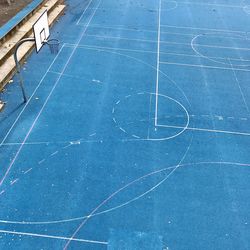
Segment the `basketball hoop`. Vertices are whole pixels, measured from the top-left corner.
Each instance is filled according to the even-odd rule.
[[[50,50],[51,54],[57,54],[59,52],[59,48],[60,42],[58,39],[48,39],[50,40],[45,40],[44,43],[48,45]]]
[[[27,98],[24,87],[23,80],[21,73],[21,66],[18,60],[17,53],[18,49],[23,43],[28,42],[34,42],[36,46],[36,49],[37,53],[40,51],[43,46],[47,44],[49,46],[51,54],[57,54],[59,51],[59,47],[60,43],[58,39],[49,39],[50,33],[48,18],[47,10],[45,10],[35,23],[34,22],[33,29],[34,37],[32,37],[24,38],[17,42],[14,53],[14,58],[16,66],[16,68],[19,78],[19,83],[22,91],[24,102],[27,102]]]

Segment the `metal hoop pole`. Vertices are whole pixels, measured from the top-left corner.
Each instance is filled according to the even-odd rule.
[[[25,92],[23,81],[23,79],[21,73],[21,66],[18,60],[17,55],[18,50],[21,45],[26,42],[35,42],[35,38],[27,38],[20,40],[16,45],[14,53],[14,58],[16,66],[18,77],[19,75],[19,83],[22,91],[23,97],[25,103],[27,102],[27,98]]]

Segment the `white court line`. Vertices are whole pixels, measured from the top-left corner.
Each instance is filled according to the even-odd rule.
[[[52,143],[50,142],[26,142],[25,145],[32,145],[30,146],[35,145],[50,144]],[[9,142],[7,143],[3,143],[2,146],[11,146],[20,145],[23,143],[21,142]],[[65,143],[63,142],[57,142],[60,143]],[[57,143],[56,141],[55,143]]]
[[[151,138],[150,137],[149,134],[150,136],[150,130],[151,120],[150,116],[151,112],[152,108],[151,110],[152,102],[152,94],[150,94],[150,95],[149,110],[147,122],[148,122],[148,128],[147,135],[147,139]],[[139,137],[134,137],[137,138],[141,138]]]
[[[103,29],[120,30],[125,30],[135,32],[141,32],[146,33],[144,32],[153,33],[157,33],[157,29],[156,31],[154,30],[134,28],[131,27],[131,28],[124,26],[121,27],[116,25],[110,26],[102,25],[98,24],[94,24],[89,27],[94,28]],[[161,29],[161,34],[175,35],[184,36],[189,36],[193,37],[200,34],[200,31],[199,34],[195,33],[186,33],[180,32],[182,33],[177,32],[163,31]],[[218,33],[208,34],[212,37],[220,37],[224,34],[220,34],[223,32],[221,30],[220,33],[216,34]],[[235,40],[243,40],[243,37],[241,36],[239,37],[230,37],[230,39]],[[223,33],[232,35],[232,32],[228,31],[229,32],[225,31]],[[86,25],[84,24],[80,24],[78,25],[83,27]],[[246,31],[245,34],[243,35],[246,35]],[[161,26],[163,26],[162,24]]]
[[[43,111],[46,105],[58,83],[61,78],[60,75],[57,80],[53,86],[43,105],[35,119],[32,124],[19,148],[11,162],[8,167],[5,173],[0,182],[0,186],[1,186],[6,178],[15,162],[21,151],[26,142],[34,127],[36,123]]]
[[[72,143],[72,141],[47,141],[45,142],[27,142],[23,145],[32,145],[30,146],[37,145],[42,145],[57,144],[61,144]],[[22,145],[22,142],[12,142],[8,143],[4,143],[3,146],[9,146]],[[81,143],[97,143],[101,142],[101,140],[81,140]]]
[[[108,213],[122,207],[127,205],[134,201],[139,200],[137,199],[141,198],[151,190],[149,190],[144,193],[128,201],[116,206],[109,209],[104,210],[95,213],[90,217],[86,215],[79,217],[73,217],[65,219],[50,221],[23,221],[25,220],[19,221],[12,221],[0,220],[0,223],[9,224],[31,225],[37,225],[42,224],[40,225],[50,224],[67,223],[69,222],[81,220]],[[160,173],[164,173],[165,171],[174,169],[178,166],[182,168],[197,167],[201,165],[206,165],[210,164],[219,165],[227,165],[231,166],[232,165],[244,167],[250,167],[250,163],[231,162],[227,162],[223,161],[219,162],[213,161],[207,162],[209,161],[200,162],[180,163],[184,160],[182,160],[178,165],[166,167],[159,169],[140,177],[133,181],[127,184],[121,190],[121,191],[138,182],[143,179],[156,174]]]
[[[231,66],[231,68],[232,70],[236,81],[239,89],[240,91],[240,93],[242,97],[244,103],[247,111],[249,113],[250,111],[244,95],[242,89],[240,85],[240,83],[236,74],[235,69],[234,71],[233,66],[230,59],[229,58],[229,62]]]
[[[244,37],[247,33],[247,31],[228,30],[224,29],[220,29],[202,28],[204,27],[199,28],[186,26],[179,26],[165,25],[161,24],[161,27],[167,27],[177,29],[186,29],[196,30],[200,32],[201,30],[211,32],[211,31],[216,32],[218,32],[218,36],[222,36],[221,32],[229,34],[235,33],[238,35],[244,35]],[[157,33],[157,30],[155,30],[140,28],[130,26],[118,25],[108,25],[110,26],[99,24],[93,24],[89,26],[92,28],[108,29],[121,30],[125,30],[137,32],[146,32]],[[182,33],[177,32],[163,31],[161,29],[161,33],[164,34],[177,35],[190,36],[194,36],[198,34],[191,33],[186,33],[180,32]],[[79,26],[87,26],[84,24],[79,24]],[[240,39],[238,38],[233,38],[236,39]],[[215,33],[214,36],[216,37]]]
[[[176,1],[176,4],[177,2],[179,6],[180,4],[193,5],[210,6],[218,7],[229,8],[238,8],[242,9],[244,7],[241,5],[226,4],[214,3],[197,2],[183,1]],[[100,8],[91,8],[89,9],[98,10],[119,10],[119,8],[106,8],[102,7]],[[140,6],[136,6],[138,7],[133,7],[133,9],[145,9],[145,6],[144,8],[140,8]],[[170,11],[167,7],[166,9],[162,9],[162,11]],[[157,9],[151,9],[149,10],[156,11],[157,11]],[[167,1],[169,2],[173,2],[175,1]]]
[[[73,239],[80,229],[79,230],[77,229],[72,235],[65,245],[63,249],[66,250],[71,242],[72,238]],[[81,36],[78,42],[76,47],[74,47],[74,52],[77,48],[77,47],[79,44],[84,34],[88,27],[89,26],[87,26],[84,32]],[[90,19],[89,18],[89,22],[88,25],[89,25],[93,18],[96,12],[96,10],[95,10],[92,15]],[[98,3],[97,8],[99,7],[102,1],[103,0],[100,0]]]
[[[130,49],[115,47],[104,46],[88,45],[79,45],[78,48],[87,49],[92,49],[96,50],[100,49],[111,50],[118,50],[130,52],[135,52],[146,53],[150,53],[157,54],[157,51],[147,50]],[[65,47],[74,47],[75,45],[76,44],[66,43],[65,42]],[[168,54],[170,53],[162,52],[160,53],[163,54]],[[198,57],[200,57],[200,56],[195,54],[195,55],[192,56]],[[54,71],[49,71],[52,72]],[[57,73],[59,72],[54,72]],[[191,56],[193,55],[189,55]]]
[[[18,178],[14,179],[16,180],[11,181],[11,183],[9,184],[13,185],[20,179]]]
[[[50,155],[50,156],[54,156],[54,155],[58,154],[59,151],[58,150],[56,151],[51,154]]]
[[[99,8],[88,8],[91,10],[105,10],[116,11],[120,10],[119,11],[122,9],[118,7],[116,8],[109,8],[105,7],[101,7]],[[146,10],[147,12],[147,9],[146,7],[134,6],[133,5],[133,10],[135,10],[136,8],[137,11],[141,9],[142,10]],[[147,8],[149,9],[150,9],[150,11],[156,12],[159,10],[157,9]],[[165,8],[167,9],[162,9],[162,11],[169,11],[172,9]],[[175,2],[173,1],[168,1],[171,2]]]
[[[33,168],[30,168],[23,173],[26,174],[30,172]]]
[[[98,50],[102,51],[115,54],[117,55],[126,57],[136,61],[153,69],[156,70],[156,67],[153,65],[146,62],[145,61],[132,56],[120,53],[116,51],[100,50],[100,49]],[[191,105],[187,97],[184,92],[177,84],[174,80],[173,80],[166,74],[162,71],[159,72],[170,81],[168,82],[170,83],[176,86],[176,87],[183,95],[188,104]],[[144,94],[142,91],[141,94]],[[91,50],[95,50],[97,49],[93,49]],[[89,49],[91,49],[90,47]]]
[[[223,32],[236,33],[240,33],[245,35],[246,33],[246,31],[233,30],[227,29],[229,30],[225,29],[217,29],[213,28],[199,27],[186,26],[182,26],[168,25],[163,24],[161,26],[163,27],[167,27],[181,29],[186,29],[197,30],[214,31]]]
[[[92,28],[106,29],[119,30],[117,31],[123,30],[137,32],[144,32],[153,33],[157,33],[157,30],[152,30],[140,28],[131,28],[124,26],[125,27],[115,26],[107,26],[95,24],[90,26]],[[190,33],[181,33],[173,32],[161,31],[162,34],[178,35],[187,36],[194,36],[198,34]],[[85,26],[85,24],[78,24],[81,26]]]
[[[114,192],[101,202],[98,206],[94,208],[91,212],[83,221],[78,227],[75,231],[72,236],[72,239],[76,235],[96,212],[107,203],[115,197],[115,196],[135,183],[149,176],[149,174],[147,174],[131,182],[120,188],[116,191]],[[170,171],[164,179],[163,179],[151,188],[142,194],[130,201],[125,204],[129,204],[129,203],[139,199],[149,193],[153,191],[163,184],[169,177],[173,175],[175,171],[179,168],[181,164],[186,157],[186,156],[189,151],[192,144],[193,138],[193,134],[190,141],[190,142],[182,157],[174,169]],[[66,250],[67,249],[70,243],[70,241],[65,245],[64,250]]]
[[[107,49],[120,51],[135,52],[144,53],[148,53],[157,54],[157,51],[145,50],[135,49],[131,49],[115,47],[104,46],[86,45],[79,45],[78,48],[83,48],[89,49],[87,48],[98,49],[103,49],[107,50]],[[200,57],[204,58],[204,57],[197,54],[191,54],[167,52],[160,52],[161,55],[165,55],[182,56],[187,57],[202,58]],[[227,60],[229,59],[233,61],[248,62],[250,62],[250,59],[231,58],[227,57],[216,57],[212,56],[208,58],[216,59]],[[64,43],[65,47],[74,47],[75,45],[76,44]],[[51,71],[48,72],[59,74],[59,72]],[[250,64],[249,65],[250,67]]]
[[[218,67],[214,66],[203,65],[195,64],[187,64],[183,63],[169,62],[164,61],[163,63],[161,60],[160,64],[175,65],[180,66],[195,67],[213,69],[228,70],[232,71],[233,70],[237,71],[250,72],[250,70],[246,69],[236,68]]]
[[[78,20],[76,24],[76,25],[80,25],[79,24],[83,16],[86,12],[88,9],[91,9],[89,8],[88,8],[92,2],[94,0],[89,1],[89,2],[85,9]]]
[[[157,33],[157,31],[153,30],[143,29],[133,28],[128,26],[124,26],[114,25],[110,26],[98,24],[93,24],[88,27],[93,28],[107,29],[120,30],[124,30],[138,32],[146,32]],[[78,24],[81,26],[85,26],[85,24]],[[167,33],[169,32],[164,32]],[[181,34],[183,33],[178,33]],[[193,35],[195,35],[194,33]]]
[[[249,133],[247,132],[243,132],[231,131],[223,130],[209,129],[201,128],[191,127],[187,127],[186,130],[199,131],[210,132],[215,133],[219,133],[230,134],[237,135],[250,136],[250,131]],[[180,126],[163,125],[157,124],[157,127],[174,128],[179,129],[183,129],[186,127]]]
[[[234,8],[241,8],[242,10],[242,6],[240,5],[232,5],[228,4],[212,3],[206,3],[205,1],[203,2],[197,2],[185,1],[187,2],[182,1],[178,1],[178,4],[185,4],[194,5],[209,6],[219,7]]]
[[[57,59],[62,50],[63,50],[64,46],[63,44],[58,53],[53,60],[45,73],[41,79],[37,86],[33,92],[31,96],[28,100],[24,107],[19,114],[9,130],[6,134],[2,141],[1,140],[0,147],[4,144],[4,143],[9,135],[16,124],[27,107],[35,94],[38,89],[41,85],[47,75],[52,67],[54,63]]]
[[[86,35],[86,37],[102,38],[106,39],[110,39],[123,40],[141,42],[150,43],[154,43],[158,44],[158,40],[140,39],[130,38],[124,37],[110,36],[96,35],[92,35],[88,34],[90,35]],[[221,49],[241,50],[246,51],[250,51],[250,48],[241,47],[237,47],[223,46],[216,45],[200,44],[196,43],[195,46],[200,47],[210,48]],[[185,43],[175,42],[165,41],[161,40],[160,43],[164,44],[183,45],[190,47],[190,43]]]
[[[116,36],[111,36],[97,35],[93,35],[89,34],[85,36],[88,37],[100,38],[109,39],[123,40],[132,41],[145,42],[149,43],[158,43],[158,41],[156,40],[143,39],[131,38]]]
[[[158,33],[157,50],[157,60],[156,77],[156,81],[155,98],[155,116],[154,123],[155,127],[157,125],[158,113],[158,102],[159,84],[159,75],[160,57],[160,49],[161,31],[161,0],[159,0],[159,4],[158,19]]]
[[[199,50],[196,49],[196,47],[195,40],[196,40],[200,37],[204,35],[200,34],[196,36],[191,40],[191,46],[194,52],[198,55],[206,59],[207,60],[214,62],[217,64],[217,63],[225,65],[227,65],[228,67],[229,63],[218,61],[213,59],[207,55],[202,54]],[[245,64],[243,64],[245,65],[241,64],[237,66],[242,67],[245,67],[250,66]],[[234,47],[237,52],[238,55],[238,49],[239,51],[238,47],[234,46]],[[230,65],[232,66],[236,66],[236,65]],[[210,35],[208,32],[207,35]],[[246,48],[242,49],[245,50],[246,50]],[[228,58],[225,60],[228,61]],[[232,39],[230,38],[230,40],[234,40]],[[241,60],[241,57],[240,58]]]
[[[72,239],[68,237],[58,236],[42,234],[30,233],[26,232],[12,231],[4,230],[0,230],[0,233],[7,234],[17,235],[22,236],[28,236],[35,237],[46,238],[53,239],[66,240],[70,240],[78,242],[86,243],[99,244],[106,245],[109,243],[107,242],[99,241],[83,239],[76,238],[72,238]]]
[[[161,27],[168,27],[178,29],[186,29],[195,30],[212,31],[222,32],[231,33],[236,33],[246,35],[246,34],[248,31],[237,30],[223,29],[209,28],[205,27],[201,27],[185,26],[170,25],[166,24],[161,24]],[[130,26],[120,25],[112,25],[112,27],[124,28],[128,28]],[[98,25],[100,24],[94,24],[90,26],[93,26]],[[81,26],[85,26],[85,24],[80,24]],[[153,27],[151,26],[143,26],[146,27]],[[160,31],[163,32],[165,31]]]
[[[22,143],[7,169],[0,182],[0,186],[2,185],[7,176],[15,162],[20,153],[28,138],[42,113],[51,96],[59,82],[69,63],[77,48],[77,46],[75,47],[74,47],[67,61],[57,79],[51,90],[38,114],[32,124]],[[79,44],[85,33],[88,27],[87,25],[86,27],[81,34],[78,40],[77,45],[79,45]],[[89,20],[89,24],[96,13],[94,11]]]

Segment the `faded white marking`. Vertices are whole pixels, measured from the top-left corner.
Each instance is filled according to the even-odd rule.
[[[133,134],[132,137],[137,138],[139,139],[140,137],[136,135]]]
[[[227,67],[219,67],[206,65],[198,64],[181,63],[171,62],[166,61],[162,61],[159,63],[164,64],[171,65],[192,67],[206,68],[211,69],[227,70],[231,71],[233,70],[237,71],[250,72],[250,70],[249,69],[233,68],[234,69]]]
[[[13,185],[20,179],[18,178],[12,181],[11,182],[10,184]]]
[[[56,154],[60,151],[56,151],[49,156],[52,156],[56,155]]]
[[[44,162],[46,160],[44,159],[38,162],[38,164],[40,164]]]
[[[221,116],[216,115],[214,116],[220,120],[223,120],[223,117]]]
[[[118,128],[125,133],[127,132],[121,127]]]
[[[250,136],[250,132],[245,132],[231,131],[223,130],[209,129],[193,127],[185,127],[185,128],[185,130],[200,131],[216,133],[232,134],[235,135]],[[184,128],[183,126],[176,126],[162,125],[158,125],[160,124],[156,125],[159,127],[174,128],[180,128],[180,129]]]
[[[0,233],[9,234],[17,235],[28,236],[35,237],[46,238],[55,239],[64,240],[68,240],[80,242],[87,243],[100,244],[105,245],[109,244],[107,242],[99,241],[89,240],[76,238],[72,238],[60,236],[49,235],[33,233],[21,232],[16,231],[0,230]]]
[[[26,174],[32,170],[32,168],[31,168],[27,170],[23,173]]]
[[[92,82],[99,83],[103,83],[99,80],[93,79]]]
[[[81,143],[79,140],[77,141],[71,141],[70,144],[73,145],[80,145]]]

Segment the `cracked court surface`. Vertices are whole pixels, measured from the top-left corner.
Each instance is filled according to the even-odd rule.
[[[250,249],[250,188],[250,100],[249,76],[250,72],[250,43],[249,36],[250,2],[231,0],[204,1],[126,0],[103,0],[81,1],[71,0],[66,13],[52,30],[52,36],[61,39],[61,49],[56,57],[50,55],[46,46],[38,55],[33,53],[24,68],[25,85],[30,98],[26,105],[21,104],[21,95],[16,78],[1,96],[9,103],[1,115],[0,174],[0,249],[170,249]]]

